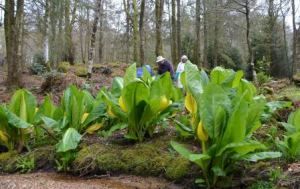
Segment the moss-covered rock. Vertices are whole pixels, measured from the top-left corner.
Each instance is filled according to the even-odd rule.
[[[77,157],[73,163],[74,171],[82,175],[92,173],[103,173],[107,172],[118,173],[128,173],[137,175],[152,176],[163,176],[171,180],[178,180],[188,175],[191,165],[189,161],[169,151],[169,140],[160,139],[138,144],[131,145],[109,144],[96,144],[83,147],[78,153]]]
[[[5,172],[10,173],[15,171],[16,169],[16,162],[18,158],[18,153],[15,151],[12,151],[8,152],[0,153],[0,170],[1,172]]]
[[[81,77],[86,77],[88,73],[88,69],[87,69],[86,65],[76,65],[74,68],[74,72],[76,76]]]
[[[189,161],[188,161],[184,158],[180,156],[181,157],[176,157],[171,160],[168,164],[166,168],[166,178],[173,180],[177,180],[185,176],[186,176],[187,173],[189,173],[189,169],[191,165]]]
[[[68,62],[60,62],[58,65],[58,71],[60,72],[67,73],[69,71],[70,67],[70,63]]]

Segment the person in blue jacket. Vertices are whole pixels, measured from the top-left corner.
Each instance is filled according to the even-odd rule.
[[[143,76],[143,71],[145,67],[147,70],[150,74],[152,77],[154,75],[153,71],[150,65],[145,65],[141,67],[138,67],[137,70],[137,77],[140,78]]]

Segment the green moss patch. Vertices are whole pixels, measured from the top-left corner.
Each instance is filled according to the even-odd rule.
[[[294,101],[300,101],[300,88],[296,86],[292,85],[290,86],[289,86],[281,90],[277,96],[276,94],[276,98],[279,99],[285,97],[286,97]]]
[[[8,173],[12,173],[17,171],[24,172],[30,172],[39,169],[44,169],[53,167],[54,161],[55,152],[53,147],[49,146],[38,148],[34,150],[23,154],[19,154],[15,151],[2,153],[0,155],[0,171]]]
[[[152,176],[162,176],[171,180],[178,180],[188,175],[191,165],[188,160],[185,159],[175,153],[169,151],[169,141],[159,139],[143,143],[131,145],[105,144],[96,144],[83,147],[79,152],[73,164],[74,171],[82,175],[93,173],[105,173],[109,172],[116,173],[128,173],[137,175]]]
[[[12,152],[8,152],[0,153],[0,171],[2,172],[6,172],[10,173],[15,171],[16,169],[16,162],[18,158],[18,155],[16,151],[10,151]]]

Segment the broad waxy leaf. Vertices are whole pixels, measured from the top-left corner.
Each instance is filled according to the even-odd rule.
[[[67,152],[67,151],[76,149],[80,141],[82,136],[79,134],[77,130],[73,128],[69,128],[65,133],[63,136],[62,140],[57,144],[57,152]]]
[[[244,160],[255,162],[259,161],[260,160],[270,159],[277,158],[281,157],[283,155],[279,152],[259,152],[257,153],[251,154],[244,157]]]
[[[29,91],[21,89],[21,90],[16,91],[13,96],[9,105],[9,110],[19,117],[24,121],[33,124],[34,122],[35,115],[37,104],[35,97],[29,92]]]
[[[127,68],[127,69],[124,76],[124,87],[125,87],[129,84],[135,80],[136,80],[136,73],[137,73],[136,69],[136,65],[135,63],[133,64]]]
[[[300,132],[300,109],[297,110],[290,115],[288,119],[288,123],[292,125],[294,125],[294,126],[298,132],[299,130]]]
[[[231,108],[231,103],[229,98],[225,91],[220,86],[213,84],[209,84],[202,95],[200,101],[200,116],[203,122],[205,130],[207,131],[210,138],[215,138],[219,130],[218,126],[222,125],[222,117],[221,115],[220,120],[215,120],[215,115],[217,115],[217,111],[221,111],[220,108],[221,107],[226,111],[228,112]]]

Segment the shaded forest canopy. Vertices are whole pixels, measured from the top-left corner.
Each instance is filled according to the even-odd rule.
[[[175,65],[179,63],[181,55],[186,54],[191,61],[199,66],[209,69],[221,65],[227,68],[250,70],[252,62],[257,73],[261,73],[275,77],[292,77],[300,67],[300,54],[299,3],[294,0],[159,0],[152,1],[140,0],[118,0],[113,1],[103,0],[22,0],[8,1],[0,0],[0,16],[0,61],[6,59],[9,74],[8,83],[13,84],[18,82],[18,73],[26,66],[43,63],[52,69],[57,69],[61,62],[67,62],[71,64],[89,64],[89,73],[94,63],[121,62],[125,63],[154,64],[156,56],[162,55],[168,59]]]

